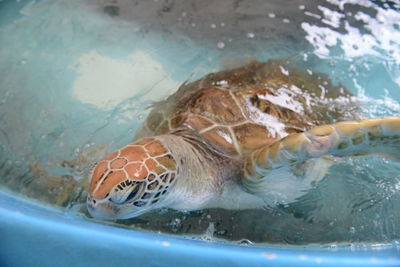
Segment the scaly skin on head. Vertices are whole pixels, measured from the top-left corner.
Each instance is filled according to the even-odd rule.
[[[206,205],[221,187],[222,178],[218,167],[219,161],[208,154],[210,151],[200,143],[196,143],[192,138],[171,134],[142,139],[126,146],[102,159],[93,170],[91,183],[87,200],[87,207],[92,216],[99,219],[121,219],[135,217],[151,210],[166,207],[182,210],[200,209]]]
[[[92,178],[88,196],[87,205],[88,209],[92,216],[103,219],[125,218],[137,216],[151,209],[159,207],[159,201],[166,197],[170,187],[174,184],[177,173],[177,164],[172,154],[160,141],[155,138],[146,138],[130,144],[107,156],[99,162],[92,172]]]

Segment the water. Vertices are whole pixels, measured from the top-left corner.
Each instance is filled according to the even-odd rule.
[[[0,176],[2,188],[35,200],[87,216],[85,209],[80,205],[85,199],[86,176],[93,163],[107,153],[129,142],[149,111],[147,107],[154,101],[162,99],[174,92],[183,81],[196,79],[210,72],[240,65],[253,59],[288,58],[293,65],[309,73],[322,72],[331,76],[334,83],[346,86],[361,102],[361,111],[365,117],[400,115],[400,18],[399,7],[394,1],[294,1],[283,6],[282,1],[167,1],[59,1],[43,0],[39,1],[0,1]],[[175,234],[207,241],[226,240],[245,245],[259,243],[304,245],[309,244],[377,244],[398,242],[400,238],[400,164],[384,158],[370,157],[338,160],[327,177],[293,205],[272,207],[265,210],[229,211],[214,209],[193,212],[159,211],[136,218],[112,223],[125,227]]]

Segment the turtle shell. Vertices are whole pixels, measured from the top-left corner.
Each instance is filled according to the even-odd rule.
[[[343,86],[333,86],[330,80],[326,75],[319,73],[306,73],[299,70],[287,67],[283,60],[271,60],[265,63],[253,62],[239,68],[210,74],[194,82],[182,85],[178,91],[163,101],[155,103],[144,125],[138,132],[135,139],[148,136],[170,133],[182,128],[190,129],[193,134],[201,137],[216,149],[230,156],[240,156],[291,133],[302,132],[314,126],[334,122],[338,119],[344,119],[352,112],[340,105],[344,100],[349,108],[350,94]]]

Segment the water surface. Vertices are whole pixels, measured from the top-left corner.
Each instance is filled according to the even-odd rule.
[[[321,72],[330,76],[335,84],[341,84],[350,90],[360,102],[360,113],[365,117],[398,116],[400,112],[400,20],[399,5],[392,1],[260,1],[130,1],[126,0],[102,1],[62,1],[43,0],[39,1],[0,1],[0,182],[3,189],[86,216],[85,208],[79,205],[85,200],[84,188],[91,165],[108,152],[127,144],[148,113],[147,107],[153,102],[164,98],[175,91],[184,81],[198,78],[210,72],[238,66],[254,59],[264,61],[273,58],[284,58],[307,73]],[[168,210],[159,211],[129,220],[115,222],[121,226],[180,235],[207,240],[227,240],[248,244],[255,242],[302,245],[307,244],[377,244],[398,242],[400,238],[400,164],[384,158],[370,156],[362,158],[339,159],[326,178],[295,203],[288,206],[271,207],[265,210],[229,211],[215,209],[184,213]]]

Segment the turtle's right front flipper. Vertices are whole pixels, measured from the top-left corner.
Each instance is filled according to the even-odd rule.
[[[279,169],[292,166],[307,160],[331,155],[340,157],[347,156],[357,156],[369,154],[383,154],[396,159],[400,159],[400,117],[388,117],[377,119],[371,119],[359,121],[342,122],[330,125],[319,126],[303,133],[292,134],[273,143],[256,150],[249,154],[245,162],[243,184],[248,190],[254,193],[261,193],[265,191],[265,181],[275,173],[279,173]]]

